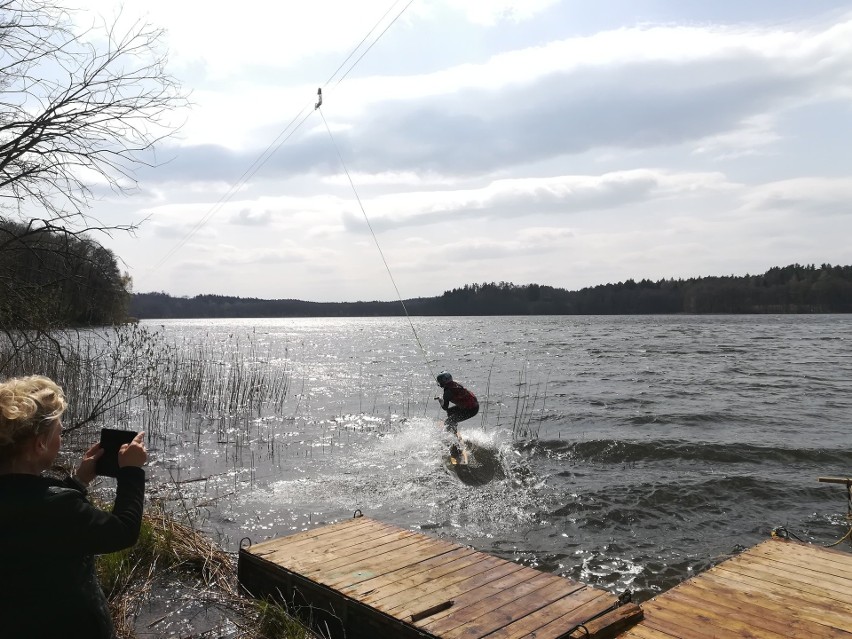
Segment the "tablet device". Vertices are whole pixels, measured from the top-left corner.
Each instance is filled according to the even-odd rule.
[[[104,451],[103,455],[96,461],[96,475],[116,477],[119,469],[118,462],[118,453],[121,446],[132,441],[138,433],[134,431],[105,428],[101,430],[101,437],[100,444]]]

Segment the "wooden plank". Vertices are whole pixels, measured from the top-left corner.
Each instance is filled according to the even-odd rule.
[[[820,637],[831,638],[841,636],[849,636],[849,633],[840,630],[831,623],[828,609],[821,610],[822,614],[813,616],[801,613],[798,600],[792,601],[788,598],[786,605],[765,597],[765,591],[747,592],[731,588],[710,579],[701,579],[690,582],[688,588],[678,588],[669,596],[689,598],[697,606],[719,606],[742,619],[752,619],[755,626],[781,632],[788,631],[794,636]]]
[[[641,624],[633,627],[618,637],[620,639],[680,639],[678,636],[663,632]]]
[[[625,630],[631,627],[643,618],[643,613],[638,604],[630,602],[609,611],[598,617],[587,621],[569,634],[570,639],[614,639]]]
[[[537,639],[549,639],[563,636],[566,630],[592,617],[611,606],[615,598],[604,591],[592,588],[584,587],[500,629],[489,635],[487,639],[519,639],[533,633]]]
[[[352,547],[343,552],[329,552],[317,557],[311,557],[306,560],[299,558],[293,558],[291,565],[305,575],[309,576],[315,574],[331,574],[341,568],[371,561],[376,558],[380,558],[391,553],[408,552],[406,549],[422,549],[428,546],[434,556],[440,555],[447,550],[448,546],[437,543],[433,540],[424,540],[422,536],[413,533],[409,534],[397,533],[396,537],[391,535],[380,538],[369,544]]]
[[[760,557],[764,562],[773,562],[777,567],[795,575],[806,574],[829,583],[837,584],[842,588],[847,590],[852,588],[852,576],[850,576],[852,565],[844,565],[828,558],[800,556],[776,551],[767,550],[756,553],[756,557]]]
[[[836,627],[843,623],[842,615],[821,609],[826,603],[825,597],[810,596],[811,608],[804,611],[799,607],[797,593],[789,584],[776,584],[767,589],[759,575],[743,577],[736,571],[728,573],[725,568],[735,564],[744,568],[751,566],[750,562],[727,560],[704,575],[700,575],[643,605],[646,619],[624,636],[629,638],[635,630],[647,628],[677,637],[705,637],[715,636],[705,628],[715,629],[717,636],[782,638],[799,637],[830,638],[851,637],[845,628]]]
[[[438,577],[476,562],[480,560],[479,554],[470,548],[462,547],[457,547],[449,551],[418,563],[403,567],[391,572],[354,585],[341,588],[341,591],[352,597],[367,600],[372,597],[380,598],[406,589]]]
[[[799,591],[813,594],[823,598],[841,603],[845,601],[850,601],[850,597],[831,589],[825,588],[818,582],[814,583],[813,579],[806,577],[799,579],[795,578],[788,572],[775,570],[767,566],[759,566],[749,562],[732,563],[726,562],[716,567],[720,570],[730,573],[754,577],[762,581],[778,585],[788,589],[791,594]]]
[[[799,571],[811,572],[834,577],[840,582],[852,586],[852,555],[828,553],[823,553],[795,544],[784,544],[773,543],[769,544],[760,544],[749,551],[750,555],[761,556],[792,567]]]
[[[376,525],[367,523],[334,532],[330,534],[317,537],[308,537],[292,543],[278,546],[273,549],[268,550],[264,548],[264,555],[274,561],[284,561],[288,557],[296,557],[309,553],[320,553],[331,550],[340,549],[367,543],[391,534],[399,535],[404,532],[409,532],[401,529],[390,529],[382,525]]]
[[[459,633],[452,631],[474,621],[484,614],[489,613],[495,614],[498,609],[505,607],[514,609],[513,605],[517,599],[522,598],[531,593],[539,591],[552,583],[549,575],[539,573],[529,579],[517,580],[508,587],[501,586],[498,581],[486,584],[471,592],[464,594],[456,599],[457,605],[442,618],[431,620],[421,626],[430,632],[445,638],[458,637]],[[514,578],[513,574],[508,579]]]
[[[734,565],[740,565],[744,564],[752,566],[758,569],[767,571],[779,576],[785,577],[789,582],[810,584],[832,589],[836,591],[838,595],[845,599],[852,599],[852,581],[834,576],[807,569],[792,570],[790,565],[761,555],[754,555],[743,558],[735,558]]]
[[[734,637],[738,635],[724,632],[712,626],[713,619],[703,615],[700,610],[692,611],[692,615],[684,615],[666,599],[659,597],[642,604],[645,616],[640,626],[648,627],[681,639],[720,639],[720,637]]]
[[[497,558],[481,555],[476,555],[450,565],[443,566],[435,571],[428,571],[420,575],[415,579],[408,580],[392,592],[379,592],[364,597],[365,601],[392,609],[429,595],[433,593],[442,591],[460,582],[477,578],[489,580],[499,573],[489,572],[502,567],[501,575],[517,569],[515,564],[508,565]],[[484,573],[488,573],[485,577],[480,577]]]
[[[792,553],[804,554],[813,557],[817,557],[829,559],[832,561],[848,565],[852,565],[852,555],[848,552],[839,548],[821,546],[803,542],[777,538],[772,538],[746,551],[748,555],[754,550],[759,550],[765,548],[782,550]]]
[[[305,547],[291,551],[278,550],[264,558],[276,563],[288,565],[291,569],[304,573],[314,570],[319,566],[326,566],[375,549],[389,543],[407,539],[411,543],[419,538],[413,533],[397,531],[389,532],[365,540],[361,538],[356,544],[351,540],[347,543],[311,548]]]
[[[820,482],[827,483],[842,484],[847,485],[852,484],[852,478],[846,477],[819,477],[818,480]]]
[[[251,553],[262,556],[276,549],[289,547],[313,540],[319,544],[323,542],[321,538],[350,530],[366,530],[374,526],[379,527],[380,523],[373,520],[362,521],[362,518],[355,518],[317,528],[253,544],[250,548]]]
[[[594,593],[602,595],[591,599],[586,603],[579,606],[574,610],[553,619],[533,633],[536,639],[555,639],[564,637],[566,632],[577,625],[585,622],[613,605],[616,601],[616,597],[605,591],[587,587],[556,603],[573,599],[578,596],[584,598]]]
[[[840,552],[784,540],[773,539],[765,541],[643,604],[644,620],[624,633],[619,639],[710,639],[714,637],[747,637],[765,639],[852,639],[852,556]]]
[[[668,592],[665,602],[667,611],[677,614],[684,620],[696,625],[705,624],[718,635],[724,630],[732,637],[751,637],[765,639],[790,639],[791,633],[783,631],[777,632],[766,628],[755,626],[752,619],[740,619],[715,606],[710,602],[702,602],[697,610],[694,599],[685,601],[673,590]],[[651,617],[652,613],[647,604],[645,604],[646,617]]]
[[[445,639],[476,639],[486,636],[523,618],[574,592],[576,588],[560,579],[545,574],[544,586],[519,597],[517,591],[500,593],[479,602],[473,606],[481,612],[480,616],[441,635]],[[532,580],[526,584],[532,585]]]
[[[432,555],[440,554],[439,551],[434,551],[431,545],[415,536],[395,539],[362,550],[347,557],[335,557],[326,562],[309,561],[305,562],[294,559],[290,565],[291,569],[307,577],[330,585],[337,576],[349,574],[360,569],[375,570],[389,554],[394,554],[397,558],[407,553],[415,553],[428,546]]]
[[[290,562],[295,558],[310,556],[317,556],[329,551],[340,551],[350,546],[361,544],[393,532],[375,528],[370,529],[360,528],[351,530],[344,530],[324,536],[320,539],[306,538],[300,542],[283,547],[277,546],[256,548],[254,546],[248,549],[251,554],[265,558],[277,563]],[[400,531],[395,531],[397,535]]]
[[[455,602],[453,607],[432,616],[418,625],[420,627],[432,622],[437,622],[451,615],[456,616],[467,614],[464,610],[468,605],[485,597],[496,589],[510,589],[516,587],[532,578],[529,573],[511,562],[506,562],[484,573],[459,582],[413,601],[409,604],[404,604],[396,609],[395,613],[404,617],[413,613],[415,606],[422,609],[425,605],[430,605],[442,600],[451,599]]]
[[[573,601],[579,602],[589,599],[585,603],[581,603],[578,607],[563,614],[554,617],[545,624],[533,632],[534,637],[544,639],[553,639],[562,638],[568,630],[598,614],[610,606],[616,601],[615,597],[605,591],[588,587],[576,592],[554,604],[554,606],[558,606],[564,602],[569,604]],[[558,613],[560,608],[556,607],[553,612]],[[592,597],[595,593],[600,596]]]
[[[847,611],[823,598],[799,590],[793,599],[789,589],[754,578],[720,570],[715,570],[703,576],[703,581],[721,589],[728,588],[745,596],[754,598],[754,593],[761,593],[760,604],[772,609],[772,614],[789,615],[825,624],[847,632],[852,632],[852,606],[847,606]]]
[[[821,602],[825,605],[830,605],[848,614],[852,613],[852,602],[836,597],[833,592],[822,588],[803,583],[797,584],[788,580],[780,579],[775,575],[755,570],[748,570],[748,567],[737,567],[730,571],[728,566],[723,564],[717,567],[720,574],[732,579],[749,579],[760,584],[762,588],[783,591],[788,601],[809,600]]]
[[[479,561],[452,572],[432,581],[426,582],[417,587],[418,596],[409,593],[405,593],[383,602],[393,614],[405,616],[411,613],[406,610],[414,605],[418,608],[428,607],[449,596],[456,596],[472,590],[476,587],[518,572],[522,569],[520,565],[487,555],[479,556]]]
[[[536,570],[518,565],[518,570],[497,581],[480,584],[473,582],[466,582],[459,584],[461,592],[456,594],[456,605],[454,609],[433,617],[432,621],[437,621],[446,616],[456,615],[467,606],[478,602],[487,597],[495,591],[514,588],[518,585],[544,574]],[[585,586],[584,584],[563,578],[558,578],[569,584],[571,588],[577,590]],[[510,565],[517,565],[510,562],[506,562]]]
[[[669,592],[666,598],[667,603],[674,601],[683,605],[683,609],[688,610],[700,609],[702,614],[711,615],[728,623],[736,623],[753,630],[771,633],[766,636],[790,637],[797,636],[830,639],[838,636],[838,632],[828,627],[793,619],[786,615],[779,617],[767,614],[765,609],[761,609],[752,602],[759,597],[743,598],[738,601],[723,596],[719,590],[698,588],[696,584],[691,584],[689,588],[676,588]]]
[[[410,565],[428,557],[433,557],[438,553],[432,543],[426,542],[417,542],[401,547],[406,552],[393,554],[387,552],[377,555],[372,555],[356,562],[325,574],[315,573],[310,577],[325,585],[338,589],[373,578],[380,575],[387,574],[404,566]]]
[[[423,594],[419,596],[397,597],[392,601],[379,601],[374,604],[402,619],[422,610],[452,598],[459,598],[459,606],[464,602],[464,596],[485,584],[499,583],[506,588],[516,581],[531,578],[523,572],[523,567],[512,562],[505,562],[496,558],[487,558],[467,569],[463,569],[423,586],[419,589]],[[449,613],[441,613],[429,619],[439,618]],[[526,575],[520,577],[514,575]]]

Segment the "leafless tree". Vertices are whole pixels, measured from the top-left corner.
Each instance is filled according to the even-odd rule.
[[[117,403],[144,363],[151,339],[142,329],[119,327],[113,340],[92,341],[106,331],[75,331],[73,326],[116,321],[102,312],[128,295],[130,279],[120,273],[114,256],[89,236],[94,231],[134,230],[134,225],[94,220],[89,208],[101,189],[124,193],[136,189],[136,169],[156,164],[155,146],[172,133],[188,100],[175,79],[167,72],[162,30],[140,21],[130,23],[120,14],[109,20],[85,18],[86,14],[57,3],[64,0],[0,0],[0,376],[36,372],[52,374],[77,396],[76,403],[90,407],[76,422],[87,423]],[[91,20],[89,28],[80,28],[79,23]]]
[[[161,47],[164,32],[140,21],[123,28],[120,14],[113,22],[105,22],[80,30],[72,23],[73,11],[47,0],[0,0],[0,205],[20,218],[33,216],[69,227],[106,230],[131,227],[112,224],[106,226],[92,220],[87,213],[97,186],[106,185],[114,191],[125,192],[136,188],[135,169],[154,164],[154,145],[175,131],[176,113],[188,103],[176,80],[165,70],[166,56]]]

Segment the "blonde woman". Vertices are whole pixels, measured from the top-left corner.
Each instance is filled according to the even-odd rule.
[[[61,443],[61,418],[66,406],[63,390],[50,379],[41,375],[11,379],[0,383],[0,635],[7,639],[69,637],[113,639],[114,631],[106,600],[95,574],[94,555],[116,551],[132,546],[138,538],[143,508],[145,476],[142,467],[147,459],[142,433],[119,450],[116,498],[111,513],[95,507],[86,499],[87,486],[95,476],[95,462],[104,452],[97,443],[86,451],[73,477],[60,481],[41,474],[55,463]]]

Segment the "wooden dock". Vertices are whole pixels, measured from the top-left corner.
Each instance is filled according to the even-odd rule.
[[[473,549],[363,517],[355,518],[240,549],[238,571],[240,583],[255,597],[276,597],[303,611],[326,636],[354,639],[481,639],[564,639],[586,637],[601,639],[614,637],[641,617],[641,609],[633,603],[619,604],[617,597],[606,591],[478,552]]]
[[[718,639],[746,637],[752,639],[852,639],[852,553],[781,539],[771,538],[644,603],[619,605],[615,596],[606,591],[507,561],[446,541],[361,517],[240,549],[239,580],[256,597],[275,597],[303,610],[327,637],[354,639],[610,639]]]
[[[753,639],[852,639],[852,554],[797,542],[772,538],[641,604],[645,619],[621,635],[619,639],[717,639],[746,637]]]

